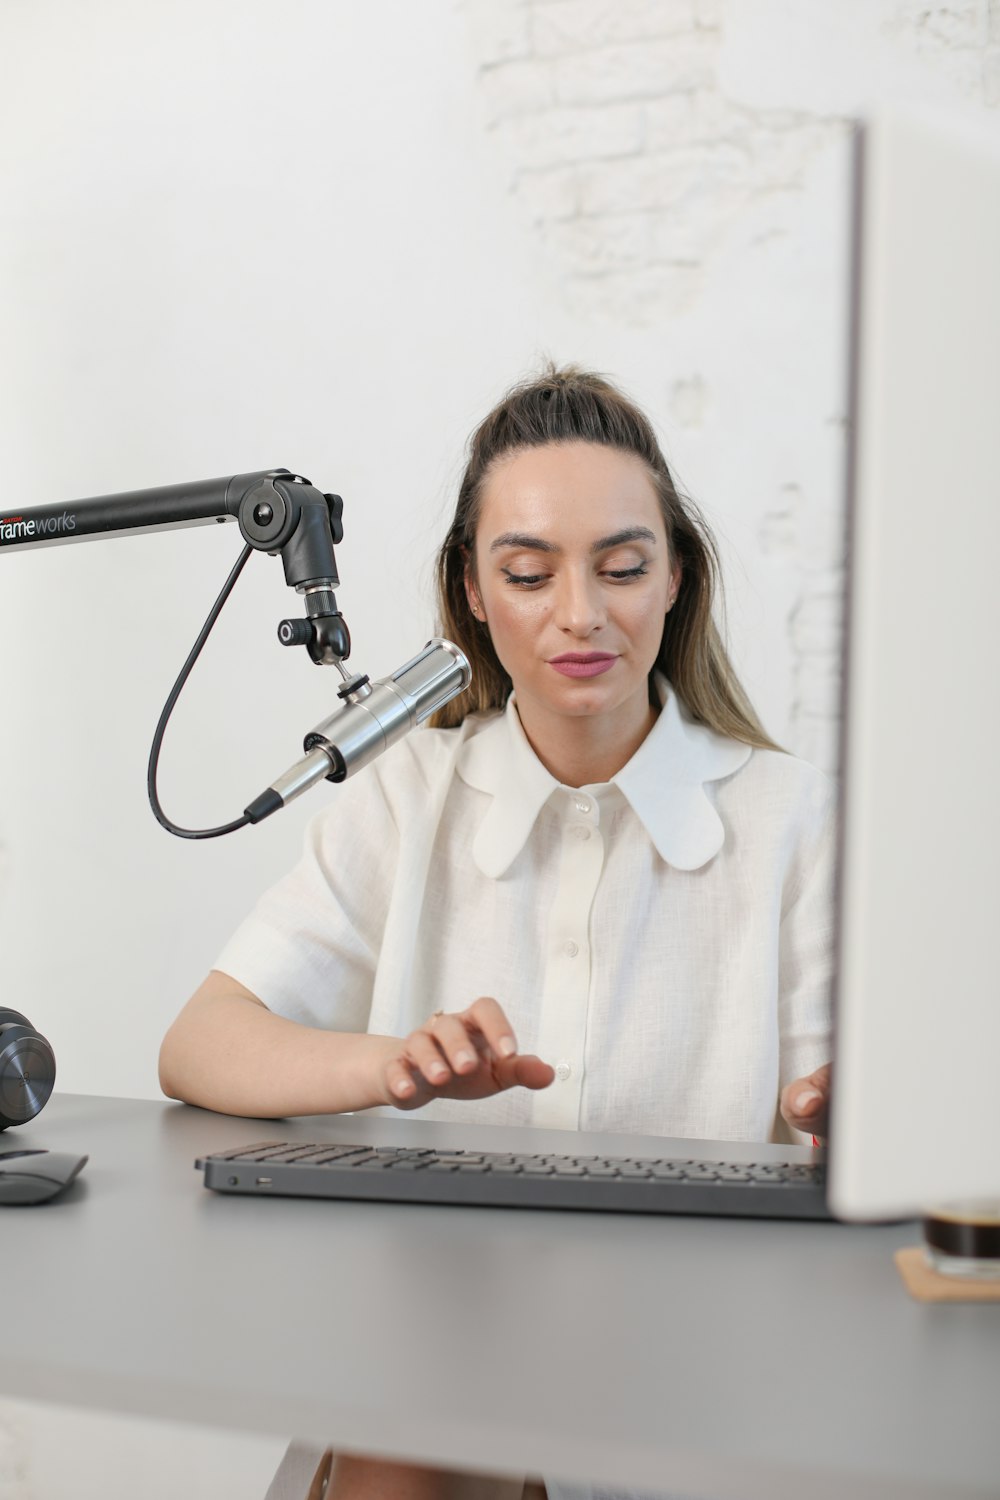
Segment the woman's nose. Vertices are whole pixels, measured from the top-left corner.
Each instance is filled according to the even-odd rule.
[[[556,595],[555,623],[562,629],[575,636],[582,638],[587,637],[606,623],[606,616],[596,580],[567,574],[560,582]]]

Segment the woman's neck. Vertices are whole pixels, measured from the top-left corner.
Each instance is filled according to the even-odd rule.
[[[623,706],[608,714],[571,716],[547,713],[531,701],[516,699],[516,705],[521,725],[535,754],[548,771],[563,785],[574,787],[607,782],[628,763],[650,731],[659,713],[659,708],[645,701]]]

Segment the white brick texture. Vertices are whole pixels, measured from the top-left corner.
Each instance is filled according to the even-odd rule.
[[[669,349],[669,327],[732,284],[736,259],[787,239],[822,163],[845,148],[850,122],[858,112],[857,82],[844,59],[877,55],[878,97],[907,96],[917,67],[935,82],[937,99],[1000,109],[1000,0],[838,0],[823,20],[838,39],[841,82],[830,71],[823,48],[795,58],[795,84],[783,89],[785,32],[802,36],[801,0],[742,0],[738,18],[719,0],[465,0],[486,120],[519,213],[551,265],[569,313],[581,322],[646,332],[653,348]],[[791,664],[787,744],[829,770],[835,769],[845,524],[836,465],[843,410],[812,413],[816,436],[760,496],[754,540],[763,561],[795,579],[784,627]],[[713,431],[723,405],[699,369],[665,365],[662,420],[676,429],[726,443],[728,433]],[[729,30],[738,33],[742,50],[734,71],[726,49]],[[765,96],[739,85],[762,73],[770,80]],[[762,450],[779,440],[781,417],[759,438]],[[822,352],[803,346],[803,371],[816,367]],[[785,286],[770,291],[778,317],[785,302]],[[826,217],[842,226],[844,209],[837,204]],[[789,27],[773,24],[785,4]],[[814,89],[801,69],[817,67]],[[797,373],[789,368],[784,377],[793,392]],[[836,361],[829,343],[821,357]]]
[[[515,155],[515,171],[562,164],[601,161],[633,154],[641,150],[644,137],[644,125],[641,104],[608,104],[600,109],[575,108],[554,109],[536,114],[513,117],[498,126]]]
[[[533,33],[534,49],[539,56],[563,57],[576,51],[596,46],[600,48],[617,43],[689,34],[697,23],[696,6],[692,0],[568,0],[553,0],[553,3],[536,4],[533,9]]]
[[[683,92],[708,87],[712,83],[717,42],[714,34],[694,31],[687,35],[600,47],[551,59],[557,103],[571,105],[600,105],[628,99],[656,99],[668,92]]]

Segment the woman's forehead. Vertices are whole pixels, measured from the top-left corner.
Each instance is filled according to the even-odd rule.
[[[635,526],[647,526],[659,537],[666,537],[659,498],[645,464],[636,456],[611,447],[574,441],[523,449],[498,461],[489,471],[483,488],[477,540],[489,547],[497,534],[520,532],[557,539],[571,536],[584,541],[591,530],[595,536]]]

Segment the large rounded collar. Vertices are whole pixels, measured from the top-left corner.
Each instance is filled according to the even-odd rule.
[[[722,822],[705,785],[731,775],[748,762],[752,748],[691,721],[669,683],[658,673],[654,678],[662,707],[656,723],[633,757],[612,779],[642,823],[663,861],[680,870],[697,870],[721,850],[725,835]],[[481,873],[496,878],[504,874],[524,846],[542,808],[561,785],[538,760],[525,735],[512,694],[505,711],[468,736],[459,754],[457,770],[464,783],[491,796],[492,801],[475,835],[471,852]]]

